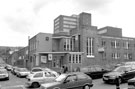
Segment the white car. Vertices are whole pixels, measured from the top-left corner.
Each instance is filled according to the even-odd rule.
[[[5,79],[9,80],[9,75],[7,70],[5,69],[0,69],[0,79]]]
[[[27,83],[26,81],[26,87],[31,87],[36,88],[40,87],[40,84],[54,80],[55,78],[59,76],[59,75],[52,72],[46,71],[39,71],[41,72],[36,72],[27,77],[28,81]]]
[[[26,68],[18,68],[16,72],[16,75],[19,77],[25,77],[29,75],[30,73],[30,71]]]

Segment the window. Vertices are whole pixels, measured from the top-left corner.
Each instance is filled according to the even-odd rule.
[[[73,82],[77,80],[77,76],[73,75],[69,76],[68,76],[66,80],[66,81]]]
[[[75,22],[67,21],[62,22],[65,24],[77,25],[77,23]]]
[[[69,59],[69,63],[81,63],[81,54],[70,54]]]
[[[49,41],[49,37],[46,37],[46,41]]]
[[[101,45],[104,46],[106,45],[106,41],[103,40]]]
[[[78,55],[76,55],[76,63],[78,63]]]
[[[69,63],[71,63],[71,55],[69,55]]]
[[[45,72],[45,76],[48,77],[55,77],[55,75],[53,73],[49,72]]]
[[[130,46],[132,46],[128,43],[130,42],[125,42],[124,41],[123,46],[125,49],[129,49]]]
[[[35,78],[42,77],[43,77],[43,73],[36,73],[33,77]]]
[[[115,59],[120,59],[120,53],[112,53],[112,58]]]
[[[70,38],[65,38],[64,41],[64,50],[67,51],[71,50],[71,42],[70,44],[71,40]]]
[[[81,63],[81,55],[79,55],[79,63]]]
[[[114,48],[115,48],[115,41],[112,41],[111,43],[111,47]]]
[[[64,17],[63,19],[66,20],[73,21],[77,21],[77,19],[75,18]]]
[[[88,37],[87,39],[87,43],[86,46],[87,44],[86,48],[87,52],[86,50],[87,54],[87,58],[89,56],[90,57],[94,57],[94,38]]]
[[[72,57],[73,63],[75,63],[75,58],[73,54]]]
[[[124,59],[132,59],[132,53],[125,53],[124,55]]]

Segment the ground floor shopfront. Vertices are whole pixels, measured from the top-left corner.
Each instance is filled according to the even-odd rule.
[[[73,71],[78,67],[79,67],[83,66],[82,62],[84,58],[83,59],[84,55],[83,57],[83,52],[38,52],[40,53],[35,53],[32,58],[32,55],[31,58],[29,62],[29,67],[30,69],[36,66],[45,67],[46,67],[59,71],[61,71],[59,70],[63,67],[61,66],[67,66],[69,71]]]

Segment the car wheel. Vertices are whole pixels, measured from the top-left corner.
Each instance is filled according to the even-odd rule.
[[[90,89],[90,86],[89,85],[85,85],[83,89]]]
[[[41,85],[37,82],[33,82],[35,83],[32,83],[32,87],[35,88],[39,88],[40,86]]]

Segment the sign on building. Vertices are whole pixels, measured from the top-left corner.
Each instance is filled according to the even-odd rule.
[[[41,56],[41,62],[43,63],[47,63],[47,56]]]
[[[52,54],[48,54],[48,60],[52,60]]]

